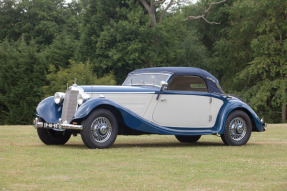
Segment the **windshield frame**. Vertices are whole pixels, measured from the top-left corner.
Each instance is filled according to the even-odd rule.
[[[167,80],[163,81],[167,83],[172,75],[174,74],[170,73],[160,73],[156,72],[158,73],[143,73],[129,74],[123,83],[122,86],[146,86],[161,87],[161,84],[158,85],[154,84],[131,84],[133,83],[126,85],[128,84],[125,84],[129,78],[129,77],[133,76],[146,75],[164,75],[168,77],[165,79]]]

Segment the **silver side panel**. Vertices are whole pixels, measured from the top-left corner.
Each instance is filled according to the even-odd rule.
[[[62,117],[62,121],[65,125],[65,123],[70,123],[76,111],[77,107],[77,97],[79,93],[79,91],[73,90],[67,90],[65,95],[64,104],[63,102]]]

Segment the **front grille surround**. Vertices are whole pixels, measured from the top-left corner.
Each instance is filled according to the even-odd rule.
[[[78,90],[67,90],[65,94],[65,97],[63,105],[62,114],[62,122],[65,124],[70,123],[76,111],[78,106],[77,101],[77,99],[79,92]]]

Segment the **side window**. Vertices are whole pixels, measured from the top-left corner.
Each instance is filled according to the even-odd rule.
[[[208,90],[205,81],[201,78],[197,76],[174,76],[167,87],[166,90],[183,91],[193,91],[204,92],[208,92]]]

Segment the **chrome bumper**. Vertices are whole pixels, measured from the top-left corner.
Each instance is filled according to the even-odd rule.
[[[60,123],[48,123],[40,122],[38,117],[36,117],[34,122],[34,126],[36,129],[39,128],[54,129],[61,130],[65,129],[78,130],[82,130],[83,128],[83,126],[81,125],[76,125],[65,123],[61,123],[61,121],[60,119]]]
[[[263,124],[262,128],[263,126],[263,131],[266,131],[267,125],[267,123],[263,123]]]
[[[267,125],[267,123],[264,123],[264,119],[262,117],[261,120],[260,120],[262,124],[263,131],[266,131]]]

